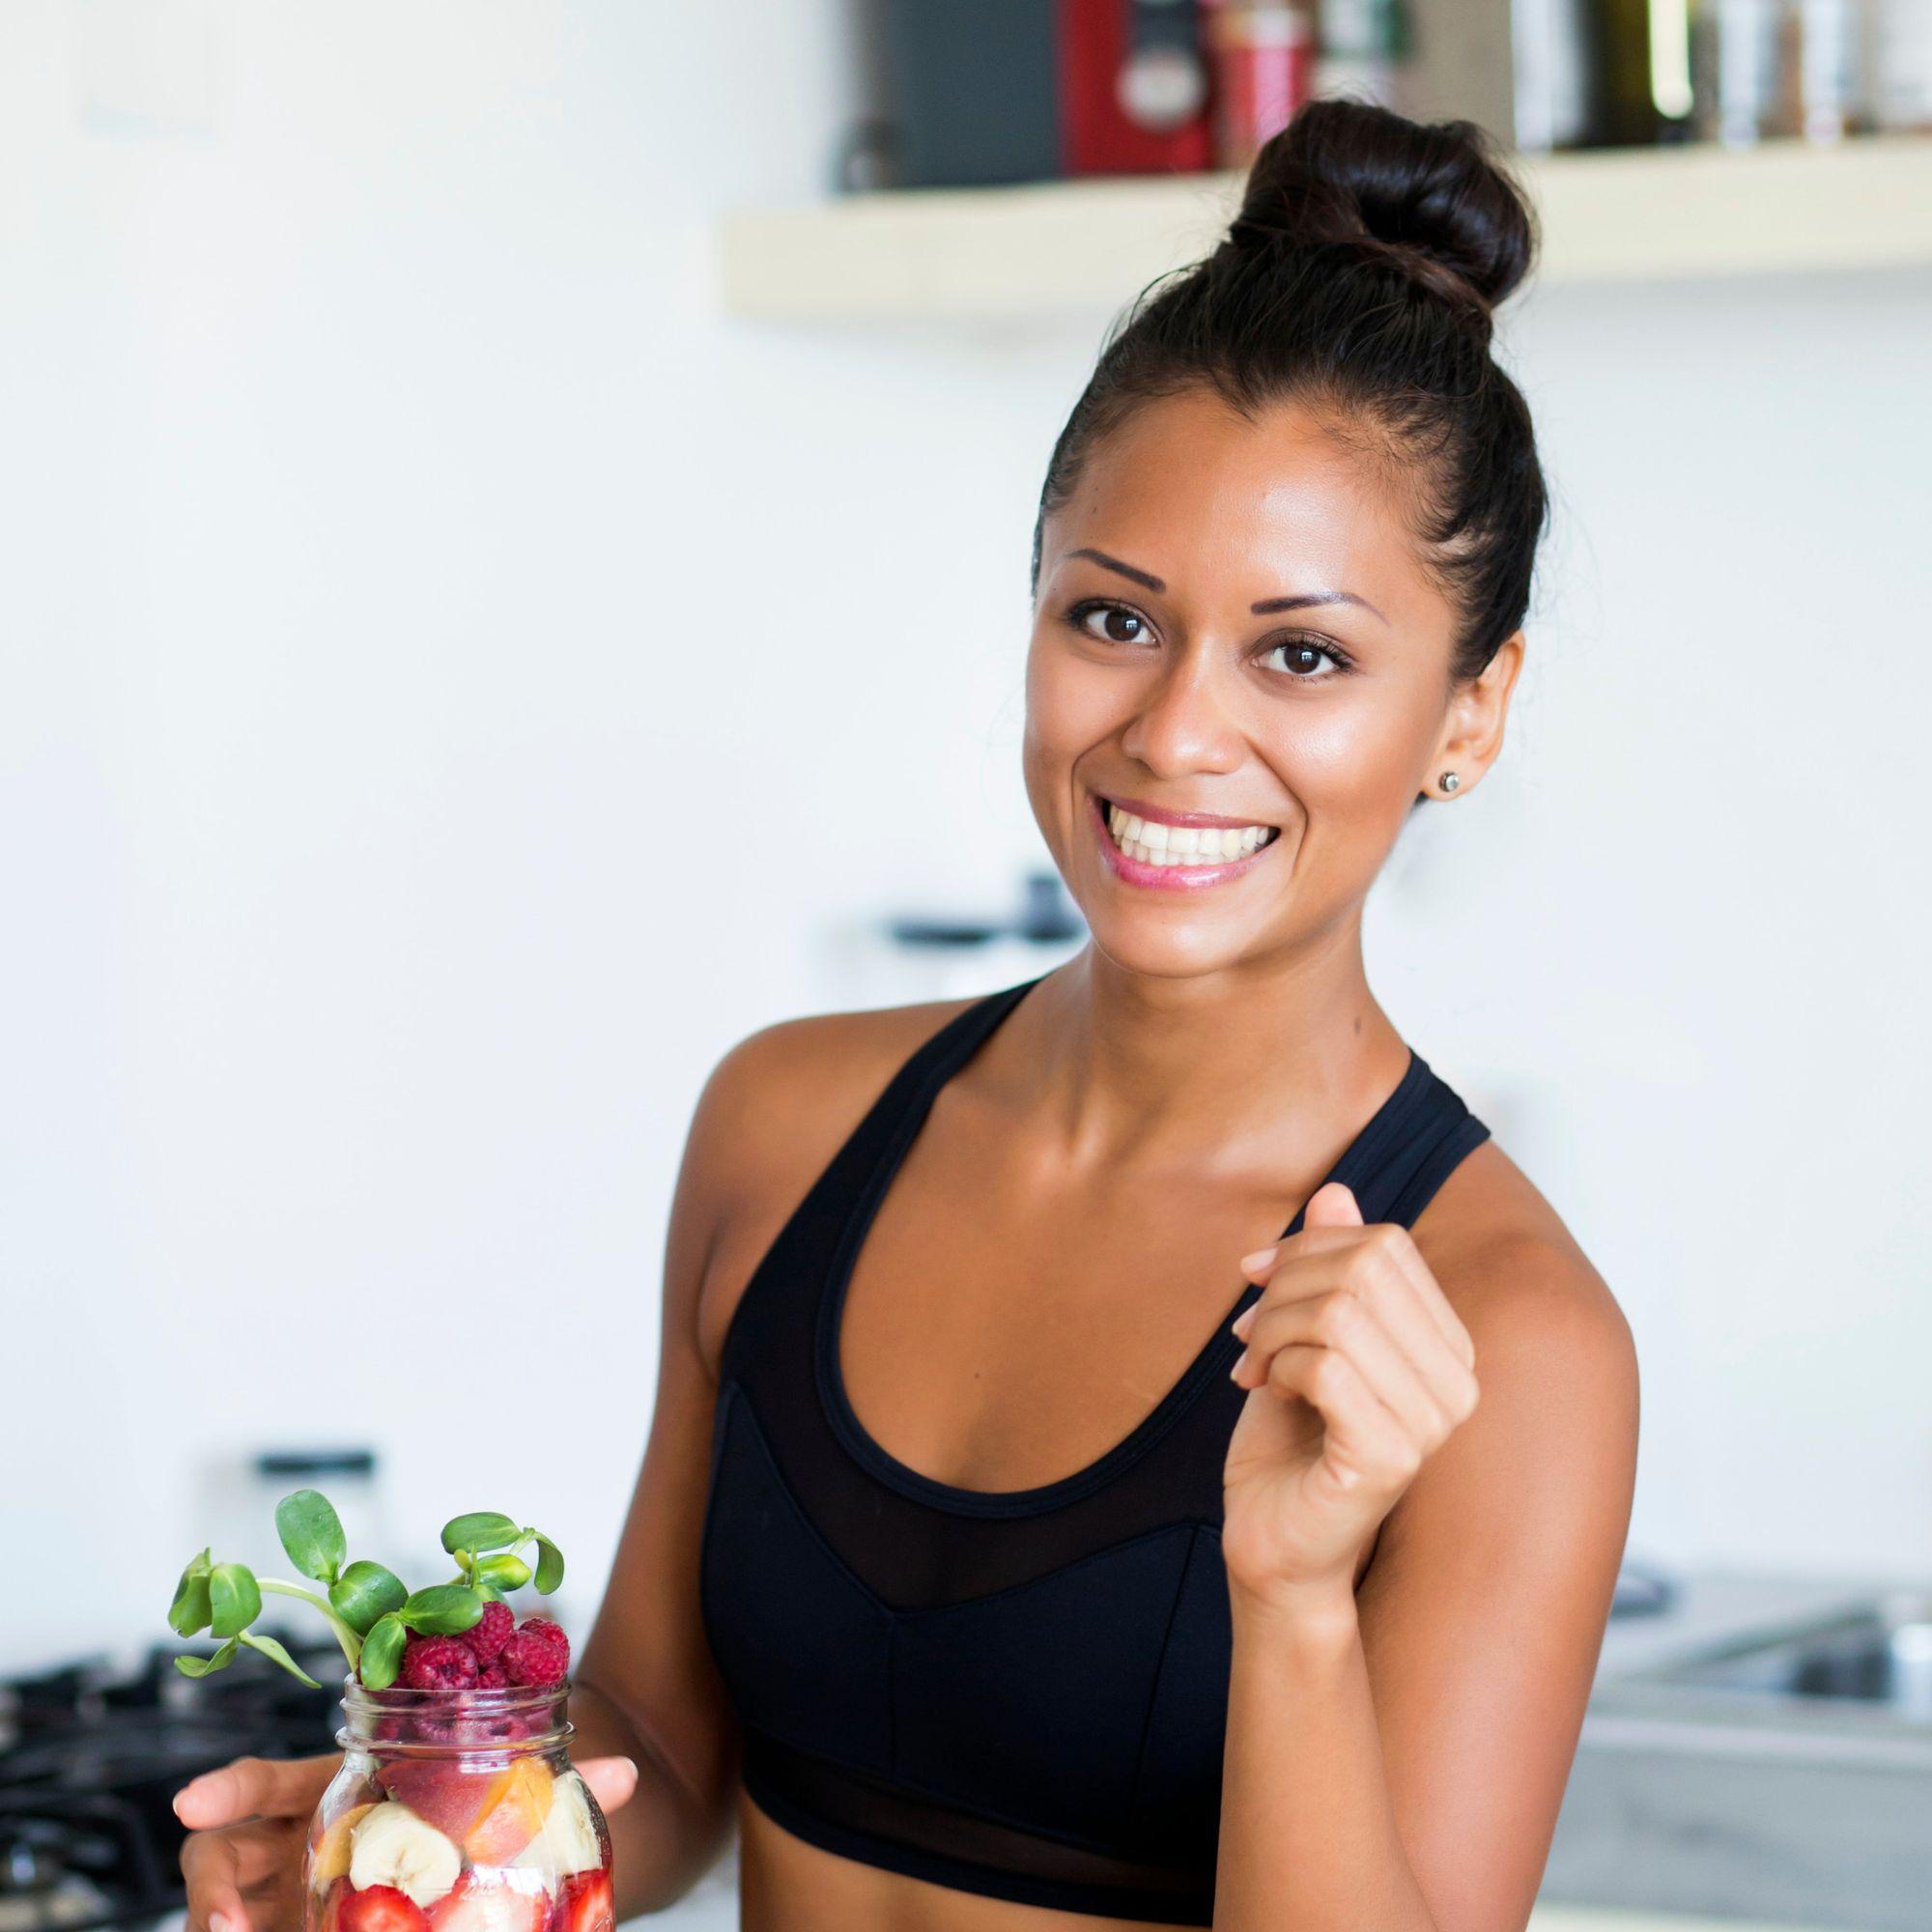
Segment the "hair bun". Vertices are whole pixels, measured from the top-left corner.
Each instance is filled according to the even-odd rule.
[[[1308,101],[1262,147],[1251,165],[1241,209],[1230,229],[1228,245],[1239,250],[1276,245],[1347,244],[1392,262],[1488,331],[1492,311],[1526,275],[1536,249],[1535,221],[1526,196],[1497,162],[1490,135],[1466,119],[1421,124],[1384,107],[1341,97]]]

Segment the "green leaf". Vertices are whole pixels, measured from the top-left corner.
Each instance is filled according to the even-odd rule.
[[[310,1688],[319,1690],[323,1687],[296,1663],[283,1645],[276,1638],[242,1631],[237,1640],[268,1657]]]
[[[547,1595],[554,1593],[562,1582],[564,1576],[564,1558],[559,1548],[547,1537],[537,1533],[535,1539],[538,1549],[538,1560],[535,1572],[535,1587],[540,1594]]]
[[[434,1585],[412,1594],[397,1614],[404,1625],[419,1634],[454,1635],[471,1628],[483,1614],[483,1599],[471,1588],[454,1584]]]
[[[401,1609],[409,1595],[401,1580],[382,1565],[363,1558],[348,1566],[328,1588],[329,1601],[335,1609],[357,1634],[366,1634],[379,1618]]]
[[[380,1618],[372,1627],[363,1642],[359,1662],[359,1671],[364,1687],[373,1690],[384,1690],[394,1683],[409,1632],[396,1613],[390,1613]]]
[[[214,1565],[209,1579],[211,1613],[210,1629],[214,1637],[235,1637],[260,1615],[262,1604],[261,1593],[253,1573],[244,1565],[233,1562]]]
[[[335,1581],[346,1556],[346,1536],[336,1512],[326,1496],[313,1489],[302,1489],[284,1496],[275,1509],[275,1524],[284,1549],[300,1574],[328,1585]]]
[[[198,1679],[226,1667],[232,1661],[237,1652],[240,1637],[230,1637],[209,1658],[182,1654],[174,1659],[175,1667],[185,1676]]]
[[[479,1584],[491,1584],[497,1593],[519,1589],[531,1579],[531,1568],[520,1557],[508,1551],[478,1558],[476,1565],[476,1575]]]
[[[464,1515],[450,1520],[441,1531],[442,1548],[452,1555],[459,1549],[486,1551],[503,1548],[518,1541],[524,1533],[521,1526],[500,1513],[482,1512]]]
[[[205,1548],[184,1569],[167,1615],[170,1628],[184,1637],[193,1636],[207,1628],[211,1617],[209,1578],[212,1568],[210,1549]]]
[[[477,1594],[486,1603],[506,1601],[503,1592],[486,1580],[478,1580],[474,1586]]]

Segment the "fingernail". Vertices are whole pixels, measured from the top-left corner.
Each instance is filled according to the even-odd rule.
[[[1238,1337],[1245,1340],[1253,1324],[1260,1303],[1251,1305],[1231,1323],[1232,1332]]]
[[[1253,1272],[1272,1260],[1278,1251],[1278,1244],[1258,1250],[1241,1258],[1239,1264],[1244,1272]]]
[[[635,1780],[639,1775],[638,1767],[635,1761],[625,1756],[620,1761],[628,1767]]]
[[[231,1932],[231,1921],[225,1914],[217,1912],[211,1915],[209,1922],[209,1932]]]
[[[1244,1350],[1232,1366],[1230,1372],[1230,1378],[1238,1382],[1242,1370],[1248,1359],[1248,1351]],[[211,1932],[221,1932],[221,1928],[211,1927]]]

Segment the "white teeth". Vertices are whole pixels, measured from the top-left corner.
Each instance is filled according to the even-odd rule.
[[[1107,810],[1108,827],[1118,846],[1129,856],[1145,864],[1162,867],[1217,864],[1247,856],[1272,838],[1274,828],[1258,824],[1241,827],[1188,827],[1145,820],[1111,805]]]

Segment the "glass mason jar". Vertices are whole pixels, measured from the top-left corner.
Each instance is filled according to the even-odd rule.
[[[569,1759],[568,1682],[540,1689],[369,1690],[351,1676],[342,1699],[347,1724],[336,1735],[346,1756],[311,1820],[303,1862],[304,1932],[614,1932],[609,1831],[598,1804]]]

